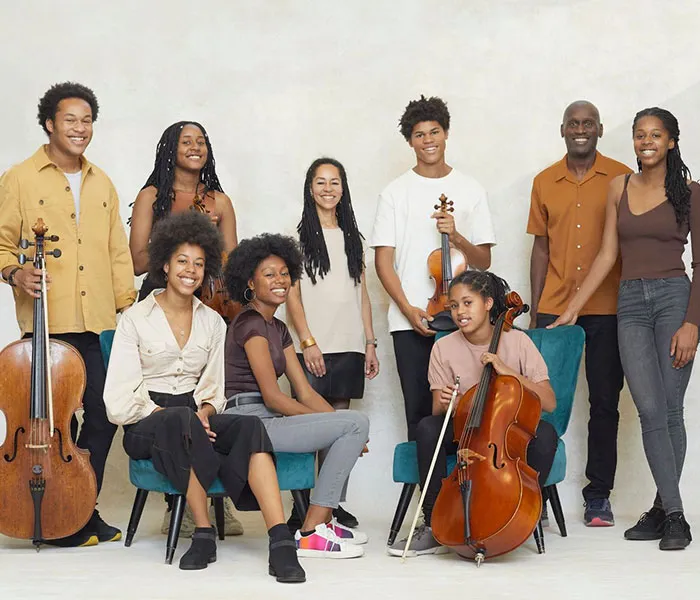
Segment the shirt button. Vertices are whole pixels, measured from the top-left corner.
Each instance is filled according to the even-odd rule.
[[[103,207],[107,208],[105,207],[107,207],[107,203],[105,202],[103,202]]]
[[[177,390],[177,386],[172,386],[173,391],[176,391]]]
[[[179,367],[177,370],[177,373],[181,373],[181,369]]]
[[[579,224],[576,225],[580,230],[581,226],[580,224]]]
[[[180,355],[178,358],[179,361],[182,361],[183,359],[182,355],[181,357]]]
[[[86,296],[86,292],[85,291],[81,291],[81,296]]]
[[[42,199],[40,199],[39,202],[40,205],[43,205],[44,204],[44,200]]]
[[[579,248],[580,250],[581,246],[579,243],[576,247],[577,247],[578,250]]]
[[[581,207],[581,204],[579,203],[577,203],[577,207]]]
[[[65,190],[66,192],[70,192],[71,190],[70,186],[66,186]]]
[[[75,219],[75,215],[76,217],[75,213],[72,213],[71,216],[72,219]]]
[[[580,289],[580,287],[576,287],[576,290],[579,291]]]
[[[84,270],[84,266],[82,265],[80,265],[79,268],[80,271],[83,271]]]
[[[579,266],[577,266],[577,270],[580,271],[581,271],[581,267]]]
[[[82,244],[82,240],[80,239],[78,239],[78,244]]]

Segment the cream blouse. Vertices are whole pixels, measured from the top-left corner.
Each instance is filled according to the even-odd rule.
[[[199,407],[204,401],[213,405],[218,413],[224,410],[226,399],[224,393],[224,347],[226,327],[222,317],[193,296],[193,316],[190,336],[184,348],[180,349],[172,332],[164,312],[154,297],[164,290],[154,290],[150,295],[127,310],[120,319],[115,333],[104,390],[104,400],[108,417],[111,422],[120,425],[133,424],[150,415],[157,406],[148,395],[150,391],[176,395],[193,391],[194,400]]]

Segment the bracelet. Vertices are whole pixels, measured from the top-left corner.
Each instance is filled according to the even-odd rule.
[[[366,340],[366,346],[367,346],[373,345],[376,349],[378,345],[377,340],[375,337],[373,340]]]
[[[12,287],[16,287],[16,284],[14,280],[15,275],[20,269],[21,271],[21,267],[17,266],[15,266],[8,274],[7,278],[6,279],[7,283]]]
[[[317,343],[313,336],[310,337],[300,342],[300,348],[303,350],[309,347],[316,345]]]

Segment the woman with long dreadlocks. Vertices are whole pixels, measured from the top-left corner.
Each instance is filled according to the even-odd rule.
[[[179,121],[166,128],[157,144],[154,168],[135,200],[129,222],[131,229],[129,242],[135,274],[140,275],[149,271],[148,248],[153,225],[172,213],[179,213],[192,209],[207,213],[214,225],[218,227],[223,239],[223,249],[226,255],[237,246],[236,218],[231,200],[223,191],[216,172],[213,151],[205,128],[195,121]],[[228,497],[224,502],[226,535],[241,535],[244,529],[233,513],[233,505]],[[188,506],[180,532],[180,537],[190,537],[196,527]],[[143,280],[139,295],[139,302],[147,297],[158,285],[148,276]],[[166,497],[169,507],[164,516],[161,531],[167,535],[170,521],[171,498]]]
[[[231,199],[224,193],[216,173],[214,155],[207,132],[201,124],[193,121],[180,121],[169,126],[163,133],[157,145],[154,168],[135,200],[130,221],[131,229],[129,242],[136,276],[148,272],[148,254],[147,249],[153,224],[167,215],[191,209],[205,211],[223,235],[225,254],[229,253],[237,244],[236,219]],[[146,277],[140,291],[139,300],[144,298],[155,288]]]
[[[683,549],[691,542],[690,527],[684,517],[679,482],[686,451],[686,434],[683,416],[683,402],[697,348],[700,319],[700,277],[695,276],[700,259],[700,204],[700,185],[690,180],[690,173],[680,154],[678,121],[669,111],[655,107],[639,111],[633,121],[633,140],[639,173],[618,177],[611,182],[602,245],[588,275],[566,310],[551,327],[575,323],[579,311],[612,268],[620,251],[622,262],[622,272],[618,298],[618,331],[620,355],[625,375],[640,418],[644,451],[658,491],[653,505],[625,535],[628,540],[660,540],[660,550]],[[690,232],[692,239],[693,283],[687,277],[682,256]]]
[[[303,190],[304,204],[301,220],[297,228],[307,277],[301,279],[291,288],[287,306],[288,321],[298,336],[298,356],[310,385],[336,409],[349,409],[351,399],[363,398],[364,378],[373,379],[379,371],[371,309],[365,282],[362,237],[358,229],[352,206],[346,172],[341,162],[328,158],[319,158],[313,162],[307,171]],[[339,505],[333,512],[339,522],[348,527],[358,527],[358,520]],[[293,510],[289,526],[297,526],[299,518]],[[319,468],[327,452],[319,452]],[[345,501],[346,482],[341,500]]]

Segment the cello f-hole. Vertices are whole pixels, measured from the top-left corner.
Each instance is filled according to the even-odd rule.
[[[494,468],[499,469],[503,468],[507,465],[506,464],[505,462],[501,462],[500,466],[498,463],[498,446],[494,443],[489,443],[488,447],[493,449],[493,453],[492,460]]]
[[[64,455],[63,450],[63,443],[62,434],[59,429],[54,429],[54,433],[56,433],[58,438],[59,455],[63,462],[67,463],[71,462],[73,458],[71,454]]]
[[[18,446],[18,435],[21,433],[25,433],[25,429],[22,427],[18,427],[15,431],[14,435],[13,446],[13,450],[12,455],[7,454],[3,455],[6,462],[12,462],[16,458]]]

